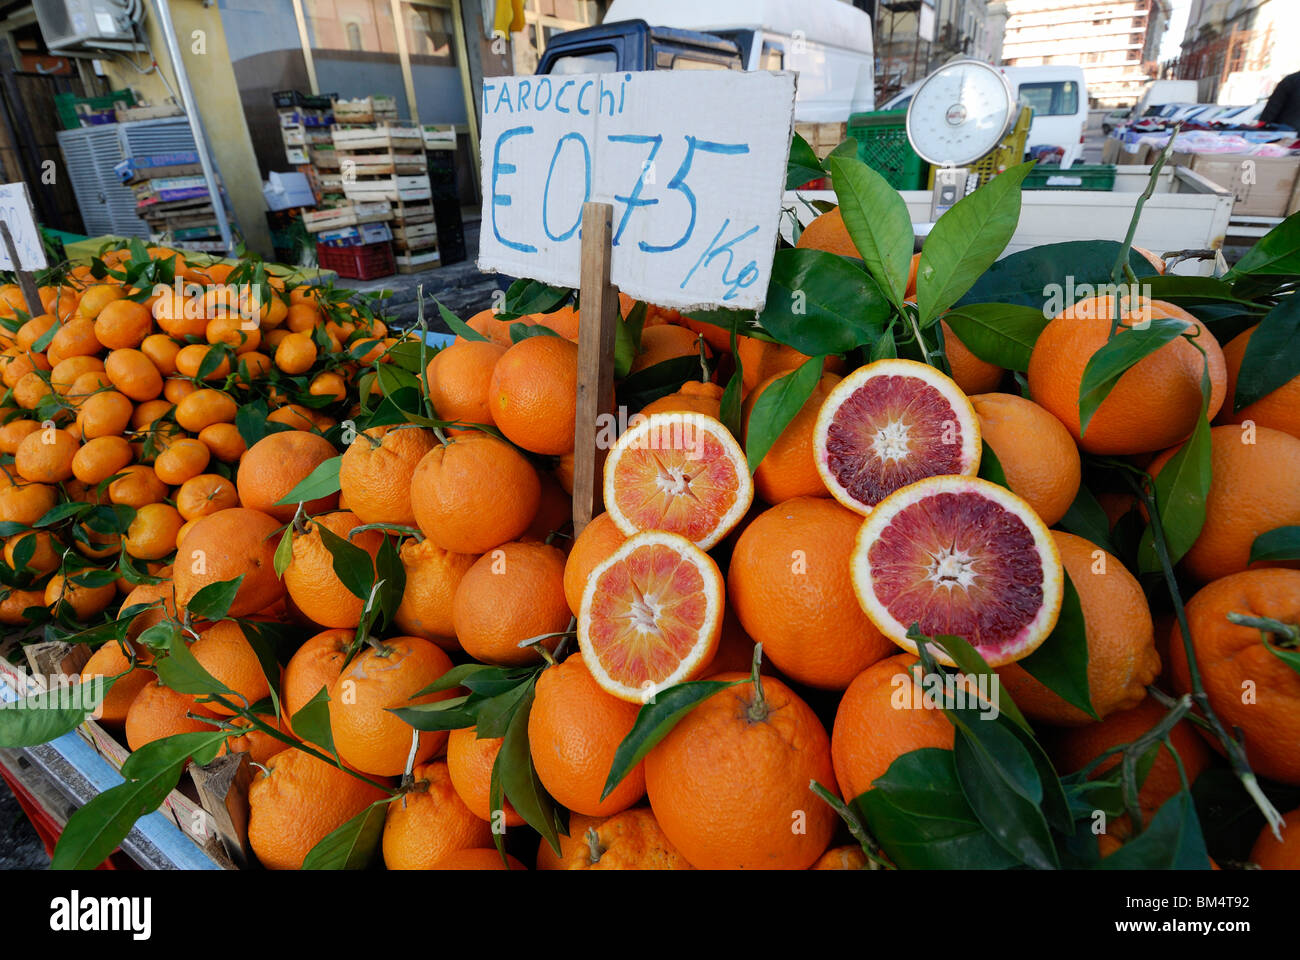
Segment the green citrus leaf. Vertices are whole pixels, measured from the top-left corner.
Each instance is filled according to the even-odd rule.
[[[1300,299],[1293,295],[1284,299],[1264,317],[1252,334],[1247,344],[1235,384],[1233,412],[1237,412],[1276,390],[1300,375]]]
[[[810,181],[825,176],[825,170],[811,147],[803,137],[796,132],[793,136],[787,163],[786,190],[795,190]]]
[[[1012,304],[990,304],[974,303],[953,308],[942,317],[963,345],[980,359],[1004,368],[1023,372],[1027,371],[1030,354],[1039,335],[1050,320],[1038,309]]]
[[[937,221],[923,245],[917,276],[917,304],[921,323],[924,327],[943,313],[969,291],[979,277],[994,264],[1010,240],[1019,221],[1022,183],[1033,166],[1032,162],[1011,167],[956,203]],[[909,218],[908,236],[911,231]]]
[[[1114,553],[1110,537],[1110,523],[1105,511],[1090,490],[1081,484],[1073,502],[1060,522],[1060,526],[1067,531],[1090,541],[1108,551]]]
[[[914,243],[911,218],[900,194],[876,171],[855,157],[830,157],[827,163],[845,227],[871,276],[896,308],[900,310],[906,289]]]
[[[306,856],[302,866],[302,870],[364,870],[373,860],[381,842],[389,799],[383,799],[374,803],[320,840]]]
[[[1088,359],[1080,382],[1078,399],[1081,432],[1086,436],[1087,428],[1093,416],[1124,373],[1144,359],[1192,328],[1187,322],[1176,318],[1157,317],[1152,319],[1142,328],[1121,326],[1109,340]]]
[[[601,797],[603,801],[641,761],[649,751],[669,733],[678,722],[700,703],[726,688],[751,681],[747,678],[730,682],[712,681],[693,681],[676,685],[658,692],[652,702],[643,705],[640,709],[633,727],[617,748]]]
[[[1003,869],[1019,865],[1019,860],[1002,848],[978,820],[961,790],[952,750],[925,747],[896,757],[884,775],[874,780],[874,788],[856,798],[854,805],[890,860],[902,869]]]
[[[796,369],[780,377],[763,390],[752,407],[745,432],[746,450],[749,470],[752,474],[789,424],[804,406],[820,380],[824,358],[820,356],[813,356]]]
[[[315,523],[314,529],[331,555],[333,570],[343,584],[351,593],[364,601],[368,599],[372,588],[376,581],[375,567],[368,552],[336,534],[321,523]]]
[[[1284,526],[1267,531],[1257,536],[1252,544],[1249,560],[1251,564],[1260,561],[1277,561],[1300,560],[1300,526]]]
[[[992,264],[957,303],[961,306],[972,304],[1012,304],[1031,308],[1042,317],[1051,317],[1079,300],[1095,296],[1116,294],[1117,290],[1111,279],[1111,271],[1119,254],[1121,243],[1109,240],[1089,240],[1043,244],[1010,254]],[[1160,279],[1153,265],[1139,252],[1130,250],[1129,262],[1134,274],[1143,281]]]
[[[1099,719],[1091,703],[1087,669],[1089,661],[1085,622],[1078,594],[1067,572],[1063,570],[1063,593],[1061,610],[1056,624],[1048,638],[1031,654],[1016,663],[1050,690],[1072,705],[1084,711],[1095,719]],[[1106,561],[1119,563],[1112,557]]]
[[[202,587],[194,595],[186,606],[191,615],[196,618],[216,621],[225,618],[244,580],[244,575],[242,574],[232,580],[215,582]]]
[[[338,757],[334,744],[329,713],[329,695],[326,687],[322,686],[308,703],[290,717],[290,725],[294,733],[307,743],[313,744]]]
[[[880,336],[890,311],[889,304],[877,283],[853,261],[828,252],[811,249],[789,248],[777,251],[774,257],[766,304],[759,318],[760,325],[775,339],[809,356],[844,353],[858,346],[872,342]]]
[[[1118,850],[1100,862],[1100,869],[1155,869],[1210,870],[1211,864],[1191,793],[1182,789],[1163,804],[1142,833],[1127,842]]]

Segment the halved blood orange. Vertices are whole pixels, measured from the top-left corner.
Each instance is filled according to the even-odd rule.
[[[709,415],[673,410],[638,419],[620,436],[605,461],[603,500],[614,524],[627,536],[646,530],[661,530],[679,534],[705,550],[713,546],[740,522],[753,501],[753,487],[744,451],[722,423]]]
[[[932,366],[905,359],[889,359],[873,362],[849,374],[833,388],[820,409],[814,430],[814,456],[817,469],[830,494],[848,508],[865,515],[892,492],[918,480],[937,475],[974,475],[978,472],[982,447],[977,414],[956,383]]]
[[[850,562],[853,585],[862,608],[878,629],[901,647],[915,653],[918,646],[905,635],[914,623],[927,636],[960,636],[971,644],[995,668],[1030,655],[1047,637],[1057,622],[1062,600],[1062,565],[1051,533],[1027,502],[999,485],[962,475],[927,478],[896,491],[879,503],[862,524]],[[931,646],[936,660],[952,666],[949,656]]]
[[[611,695],[630,702],[645,703],[658,691],[700,675],[712,662],[719,640],[724,609],[723,576],[711,557],[680,534],[649,530],[635,535],[592,571],[586,582],[576,632],[584,661],[597,683]]]

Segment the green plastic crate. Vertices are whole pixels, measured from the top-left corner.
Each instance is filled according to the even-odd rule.
[[[906,133],[906,110],[859,112],[850,116],[847,127],[847,136],[857,140],[859,159],[878,172],[897,190],[924,190],[928,166],[912,149]]]
[[[1076,164],[1067,169],[1062,169],[1058,166],[1036,166],[1025,179],[1022,189],[1031,190],[1072,190],[1108,192],[1113,190],[1116,174],[1116,166],[1112,164],[1100,164],[1094,165]]]
[[[92,113],[112,109],[118,105],[129,107],[136,105],[134,93],[129,89],[114,91],[107,95],[92,97],[78,97],[71,93],[59,93],[54,96],[57,112],[63,129],[76,129],[82,126],[80,119],[83,107]]]

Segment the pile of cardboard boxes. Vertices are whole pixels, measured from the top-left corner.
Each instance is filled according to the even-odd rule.
[[[1184,166],[1231,192],[1234,196],[1233,217],[1284,218],[1300,210],[1300,153],[1283,156],[1258,156],[1246,154],[1194,153],[1174,151],[1168,162],[1177,166]],[[1152,143],[1140,141],[1127,146],[1119,139],[1112,137],[1104,141],[1102,161],[1106,163],[1150,165],[1162,149]]]
[[[137,215],[148,224],[154,240],[165,244],[181,244],[189,249],[217,252],[224,251],[213,203],[196,151],[184,151],[162,154],[132,156],[118,164],[115,171],[123,184],[131,187],[135,196]]]

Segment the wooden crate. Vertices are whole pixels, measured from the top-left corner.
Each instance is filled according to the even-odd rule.
[[[378,121],[397,120],[396,98],[384,96],[372,96],[351,99],[332,99],[332,110],[336,123],[373,123]]]
[[[423,140],[426,150],[455,150],[457,146],[457,135],[454,125],[426,125],[422,127]]]
[[[424,153],[398,152],[388,150],[374,151],[358,151],[336,148],[341,175],[345,178],[352,176],[359,178],[396,175],[409,176],[424,174],[428,170]]]
[[[340,122],[331,127],[330,135],[336,148],[343,150],[396,150],[405,152],[424,151],[425,141],[421,128],[413,124],[395,122],[356,126],[344,124]]]
[[[350,200],[362,202],[385,200],[391,202],[401,201],[408,202],[431,199],[431,189],[428,174],[419,176],[391,176],[343,183],[343,192]]]
[[[440,257],[436,249],[413,254],[400,254],[395,257],[398,274],[408,274],[420,272],[438,264]]]
[[[191,784],[183,781],[164,798],[158,810],[211,859],[224,869],[235,869],[255,862],[247,841],[248,786],[252,776],[247,754],[239,753],[218,758],[206,767],[190,766]],[[26,645],[23,651],[27,661],[26,670],[0,655],[0,681],[22,695],[50,689],[49,678],[55,678],[61,686],[64,678],[78,676],[92,652],[87,645],[58,642],[39,642]],[[75,731],[115,770],[119,771],[131,752],[95,718],[89,718]]]
[[[393,231],[395,247],[399,253],[415,251],[437,246],[437,236],[436,225],[431,222],[421,224],[397,226]]]
[[[804,138],[813,149],[819,159],[823,159],[846,138],[847,122],[825,122],[823,123],[795,123],[795,132]]]
[[[308,148],[309,162],[320,170],[338,170],[340,166],[339,158],[336,151],[332,146],[313,145]]]
[[[343,206],[303,213],[303,224],[308,233],[316,233],[358,225],[363,223],[384,222],[392,220],[392,209],[389,203],[383,201],[367,203],[348,203]]]
[[[432,200],[409,202],[400,199],[392,203],[394,225],[411,225],[431,222],[434,217]]]

